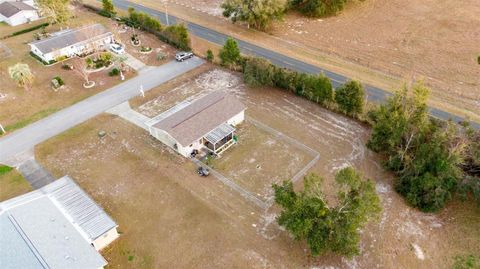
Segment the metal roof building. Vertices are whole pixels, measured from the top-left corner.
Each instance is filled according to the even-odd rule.
[[[72,179],[66,176],[40,189],[0,203],[0,268],[40,268],[70,268],[74,269],[103,268],[107,263],[98,252],[95,246],[95,239],[114,230],[116,235],[116,224]]]

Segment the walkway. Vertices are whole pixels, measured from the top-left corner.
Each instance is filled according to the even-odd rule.
[[[19,153],[32,149],[36,145],[73,127],[74,126],[96,116],[113,107],[141,94],[140,91],[141,86],[145,92],[162,84],[172,79],[196,68],[204,63],[202,59],[195,57],[183,62],[177,62],[173,61],[158,67],[149,68],[142,72],[137,76],[118,85],[88,98],[62,110],[50,116],[38,121],[12,133],[8,134],[0,139],[0,163],[7,163]]]
[[[143,62],[139,60],[130,54],[129,53],[125,53],[126,58],[125,64],[129,65],[132,68],[138,72],[139,71],[143,70],[146,66]]]
[[[56,179],[52,175],[33,159],[31,159],[26,161],[17,168],[18,170],[24,177],[29,183],[33,189],[38,189],[54,181]]]

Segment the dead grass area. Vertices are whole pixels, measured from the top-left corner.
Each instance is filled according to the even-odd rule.
[[[145,98],[134,98],[132,107],[147,115],[155,115],[176,102],[212,91],[223,90],[235,95],[247,106],[248,115],[272,127],[321,153],[321,158],[311,170],[325,177],[325,191],[329,199],[335,192],[333,177],[336,171],[346,166],[354,166],[367,177],[374,180],[384,209],[378,222],[371,223],[362,233],[361,255],[350,260],[333,255],[314,258],[309,256],[303,243],[295,242],[274,223],[279,210],[275,206],[264,212],[213,177],[203,178],[196,175],[194,165],[171,151],[142,130],[116,117],[108,115],[99,116],[69,131],[38,146],[36,150],[39,161],[58,177],[68,173],[106,209],[119,224],[123,236],[103,253],[112,267],[134,268],[331,268],[450,268],[455,255],[466,253],[478,253],[480,244],[479,227],[479,209],[454,202],[439,214],[426,214],[410,208],[392,188],[393,177],[381,168],[381,158],[367,149],[365,143],[370,132],[368,128],[348,118],[335,114],[301,98],[280,90],[267,88],[248,89],[237,74],[207,65],[197,71],[171,81],[148,93]],[[237,155],[236,151],[243,150],[240,144],[225,154]],[[97,136],[101,129],[109,134],[102,139]],[[256,172],[248,171],[254,177]]]
[[[29,123],[51,114],[61,109],[86,98],[101,91],[109,88],[121,82],[119,77],[112,77],[108,76],[109,69],[91,74],[89,79],[96,82],[96,86],[90,89],[85,89],[82,85],[84,80],[72,70],[63,70],[60,63],[52,66],[45,66],[29,55],[29,47],[27,43],[33,40],[33,32],[6,39],[1,42],[11,49],[13,56],[7,58],[0,62],[0,122],[9,132],[21,127]],[[33,85],[27,90],[17,87],[13,80],[11,80],[8,74],[8,67],[19,62],[28,64],[35,77]],[[75,11],[77,17],[69,21],[69,27],[75,27],[88,23],[99,22],[103,24],[107,27],[113,27],[110,20],[94,14],[88,13],[81,9]],[[59,76],[65,81],[65,86],[56,91],[51,88],[51,81],[55,76]],[[132,71],[125,74],[127,79],[136,74]],[[58,29],[58,26],[53,26],[46,29],[52,32]]]
[[[429,1],[420,3],[414,0],[402,1],[372,0],[353,5],[338,16],[322,19],[309,19],[294,13],[287,14],[282,22],[276,23],[268,34],[256,32],[241,26],[229,24],[221,15],[220,8],[221,0],[202,0],[201,2],[190,0],[170,0],[169,5],[169,13],[200,24],[290,56],[381,88],[390,91],[397,89],[403,82],[410,83],[415,80],[424,80],[432,89],[432,97],[429,101],[429,105],[463,116],[467,116],[476,121],[480,121],[480,84],[478,66],[476,59],[479,52],[477,46],[480,26],[477,17],[480,6],[476,4],[476,0],[448,1]],[[164,11],[164,6],[153,0],[147,0],[140,3]]]
[[[126,30],[121,27],[117,26],[114,31],[115,31],[115,38],[120,41],[126,46],[126,51],[136,58],[141,61],[147,65],[154,66],[158,66],[175,59],[176,49],[169,45],[161,41],[155,36],[151,34],[141,31],[130,28]],[[134,33],[137,34],[139,39],[141,43],[139,46],[133,46],[131,42],[131,38]],[[153,50],[149,53],[143,53],[140,51],[143,45],[145,47],[149,47]]]
[[[211,161],[210,166],[220,172],[243,188],[252,193],[260,199],[266,202],[273,197],[272,183],[280,183],[290,179],[306,165],[313,157],[274,135],[263,130],[248,122],[244,122],[238,128],[236,134],[238,138],[238,143],[223,153],[221,157]]]
[[[31,191],[32,189],[28,182],[27,182],[23,176],[14,169],[8,171],[0,171],[0,201],[8,200],[9,199]],[[0,169],[2,168],[0,165]]]

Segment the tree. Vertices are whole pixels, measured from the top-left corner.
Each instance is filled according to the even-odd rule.
[[[103,12],[104,12],[110,16],[114,15],[115,13],[114,6],[111,0],[102,0],[102,2]]]
[[[279,19],[284,13],[286,6],[286,0],[224,0],[221,6],[224,10],[222,15],[230,19],[234,23],[238,21],[246,22],[248,27],[252,27],[261,30],[265,30],[272,20]]]
[[[9,76],[16,82],[18,86],[23,87],[26,89],[33,83],[34,77],[34,76],[29,67],[27,64],[19,63],[9,67],[8,70]]]
[[[370,149],[385,154],[387,158],[385,165],[388,169],[396,173],[398,177],[395,183],[395,188],[411,205],[428,212],[440,210],[450,200],[463,176],[460,166],[464,161],[466,144],[467,140],[462,133],[459,126],[451,122],[442,123],[429,119],[426,102],[429,90],[421,83],[417,83],[412,88],[414,93],[410,95],[407,88],[400,90],[383,105],[368,114],[374,128],[367,144]]]
[[[273,86],[274,67],[268,60],[261,58],[256,57],[252,57],[245,60],[245,65],[243,69],[243,74],[244,80],[247,85],[252,87],[263,86]]]
[[[335,92],[335,100],[338,105],[339,109],[344,113],[350,116],[356,116],[362,113],[364,106],[365,92],[362,85],[357,81],[350,81],[345,84],[337,88]]]
[[[327,202],[321,186],[323,179],[316,174],[309,174],[304,179],[304,190],[298,193],[294,191],[292,182],[286,181],[281,185],[273,185],[276,203],[283,208],[277,219],[278,223],[291,233],[296,240],[306,240],[311,252],[315,256],[329,252],[332,252],[349,257],[359,254],[360,230],[364,228],[368,221],[379,216],[381,209],[380,200],[375,191],[375,184],[369,180],[363,180],[359,174],[352,168],[344,168],[337,173],[335,179],[338,186],[337,201],[336,206],[330,206]]]
[[[237,42],[233,39],[229,37],[221,50],[220,49],[219,55],[222,65],[232,67],[232,66],[237,64],[241,57],[240,55],[240,51],[238,47]]]
[[[290,6],[292,9],[296,9],[308,16],[315,17],[321,17],[325,16],[334,15],[343,10],[348,0],[290,0]]]
[[[209,62],[213,62],[214,58],[214,55],[211,49],[208,49],[206,53],[206,58]]]
[[[57,23],[61,24],[67,22],[71,16],[68,6],[70,2],[69,0],[38,0],[37,3],[39,9],[43,16],[50,18],[52,23]]]
[[[70,60],[72,61],[73,69],[81,78],[85,80],[84,84],[84,87],[88,87],[88,85],[92,85],[94,82],[89,80],[89,77],[90,73],[87,69],[89,64],[89,60],[87,60],[91,58],[84,59],[77,57]]]

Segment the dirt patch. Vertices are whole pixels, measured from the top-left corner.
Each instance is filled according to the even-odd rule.
[[[260,129],[248,121],[241,124],[237,130],[238,143],[228,150],[219,158],[212,161],[210,166],[220,172],[225,176],[233,181],[265,202],[273,197],[272,183],[280,183],[290,179],[306,165],[313,157],[274,135]]]

